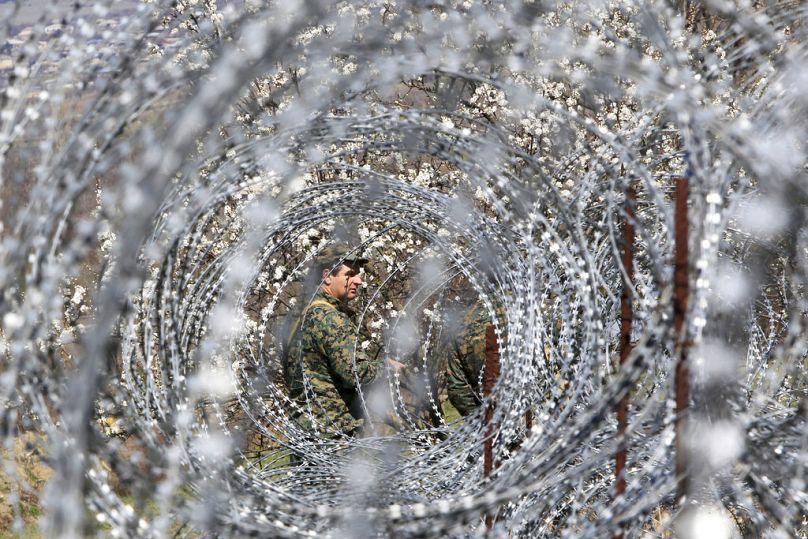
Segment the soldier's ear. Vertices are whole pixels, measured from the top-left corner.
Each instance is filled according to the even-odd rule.
[[[327,285],[329,285],[331,281],[331,274],[330,270],[326,268],[322,270],[322,282]]]

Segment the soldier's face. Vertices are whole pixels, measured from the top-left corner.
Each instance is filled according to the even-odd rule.
[[[326,283],[332,295],[339,300],[345,300],[349,301],[357,297],[358,293],[359,287],[363,281],[362,280],[359,267],[342,264],[335,274],[331,275],[326,278]]]

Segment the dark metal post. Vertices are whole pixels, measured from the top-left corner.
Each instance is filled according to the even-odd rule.
[[[493,324],[489,324],[486,329],[485,365],[483,379],[483,394],[485,398],[490,398],[494,385],[500,374],[500,356],[496,333]],[[489,478],[493,469],[493,444],[494,428],[492,424],[494,408],[494,403],[489,399],[484,415],[485,427],[483,474],[485,478]],[[486,527],[490,530],[493,525],[493,517],[489,512],[485,518]]]
[[[621,368],[632,350],[631,333],[633,318],[631,290],[633,279],[633,248],[635,232],[634,227],[634,214],[635,193],[633,187],[629,187],[626,194],[623,254],[623,264],[626,274],[627,282],[623,283],[621,299],[621,322],[619,346],[620,352],[620,364]],[[618,404],[617,417],[618,424],[617,429],[618,450],[615,461],[615,474],[616,478],[615,497],[618,498],[624,494],[626,486],[625,475],[625,469],[627,458],[627,446],[625,436],[627,425],[629,394],[625,394]],[[622,539],[624,534],[620,531],[614,535],[615,539]]]
[[[689,403],[689,384],[688,345],[684,325],[689,293],[688,227],[688,214],[687,207],[689,187],[687,177],[677,177],[675,183],[675,252],[674,275],[674,328],[678,358],[675,375],[676,416],[675,425],[676,476],[678,481],[677,497],[680,501],[687,491],[687,466],[684,443],[685,420],[684,415]]]

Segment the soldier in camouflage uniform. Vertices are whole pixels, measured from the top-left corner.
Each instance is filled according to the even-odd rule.
[[[485,357],[485,328],[490,321],[486,309],[478,302],[465,315],[460,329],[449,344],[446,381],[449,400],[462,416],[470,415],[481,403],[480,375],[484,365]]]
[[[446,381],[449,400],[462,416],[472,414],[482,401],[481,375],[485,362],[486,338],[486,327],[492,322],[488,311],[481,302],[477,302],[464,316],[461,328],[449,344]],[[502,319],[503,313],[497,310],[498,318]]]
[[[359,339],[353,313],[346,303],[355,298],[362,281],[360,270],[368,259],[345,254],[345,249],[329,249],[320,256],[317,270],[322,276],[320,287],[304,312],[301,321],[292,332],[284,367],[284,376],[291,398],[297,405],[292,412],[293,418],[304,428],[328,437],[356,436],[365,422],[357,408],[358,385],[368,384],[376,379],[383,367],[383,362],[357,346]],[[388,359],[392,368],[399,369],[403,365]]]

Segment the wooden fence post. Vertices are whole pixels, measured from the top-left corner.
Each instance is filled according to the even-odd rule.
[[[633,317],[633,313],[631,291],[633,279],[633,247],[635,234],[634,227],[634,205],[636,197],[633,187],[628,187],[626,194],[623,253],[623,264],[626,274],[627,282],[623,283],[621,299],[621,321],[619,346],[621,369],[632,349],[631,332]],[[625,437],[627,425],[629,394],[625,394],[618,404],[617,415],[618,424],[617,429],[618,450],[615,459],[615,475],[616,479],[615,494],[616,499],[623,495],[626,487],[625,474],[625,469],[627,458],[627,445]],[[614,535],[614,539],[623,539],[623,534],[621,529]]]
[[[485,365],[483,379],[483,395],[488,401],[484,416],[485,428],[483,474],[485,478],[489,478],[493,469],[493,445],[494,427],[492,423],[495,404],[490,399],[494,385],[500,374],[500,355],[494,324],[488,324],[486,330]],[[488,512],[485,517],[486,528],[491,529],[493,525],[493,516]]]
[[[675,245],[674,278],[674,321],[675,343],[678,354],[675,376],[676,415],[675,420],[675,445],[677,488],[678,501],[687,494],[687,466],[684,437],[686,424],[684,415],[689,403],[689,381],[688,348],[686,329],[684,325],[689,293],[688,222],[688,212],[687,207],[689,191],[688,178],[677,176],[675,184]]]

